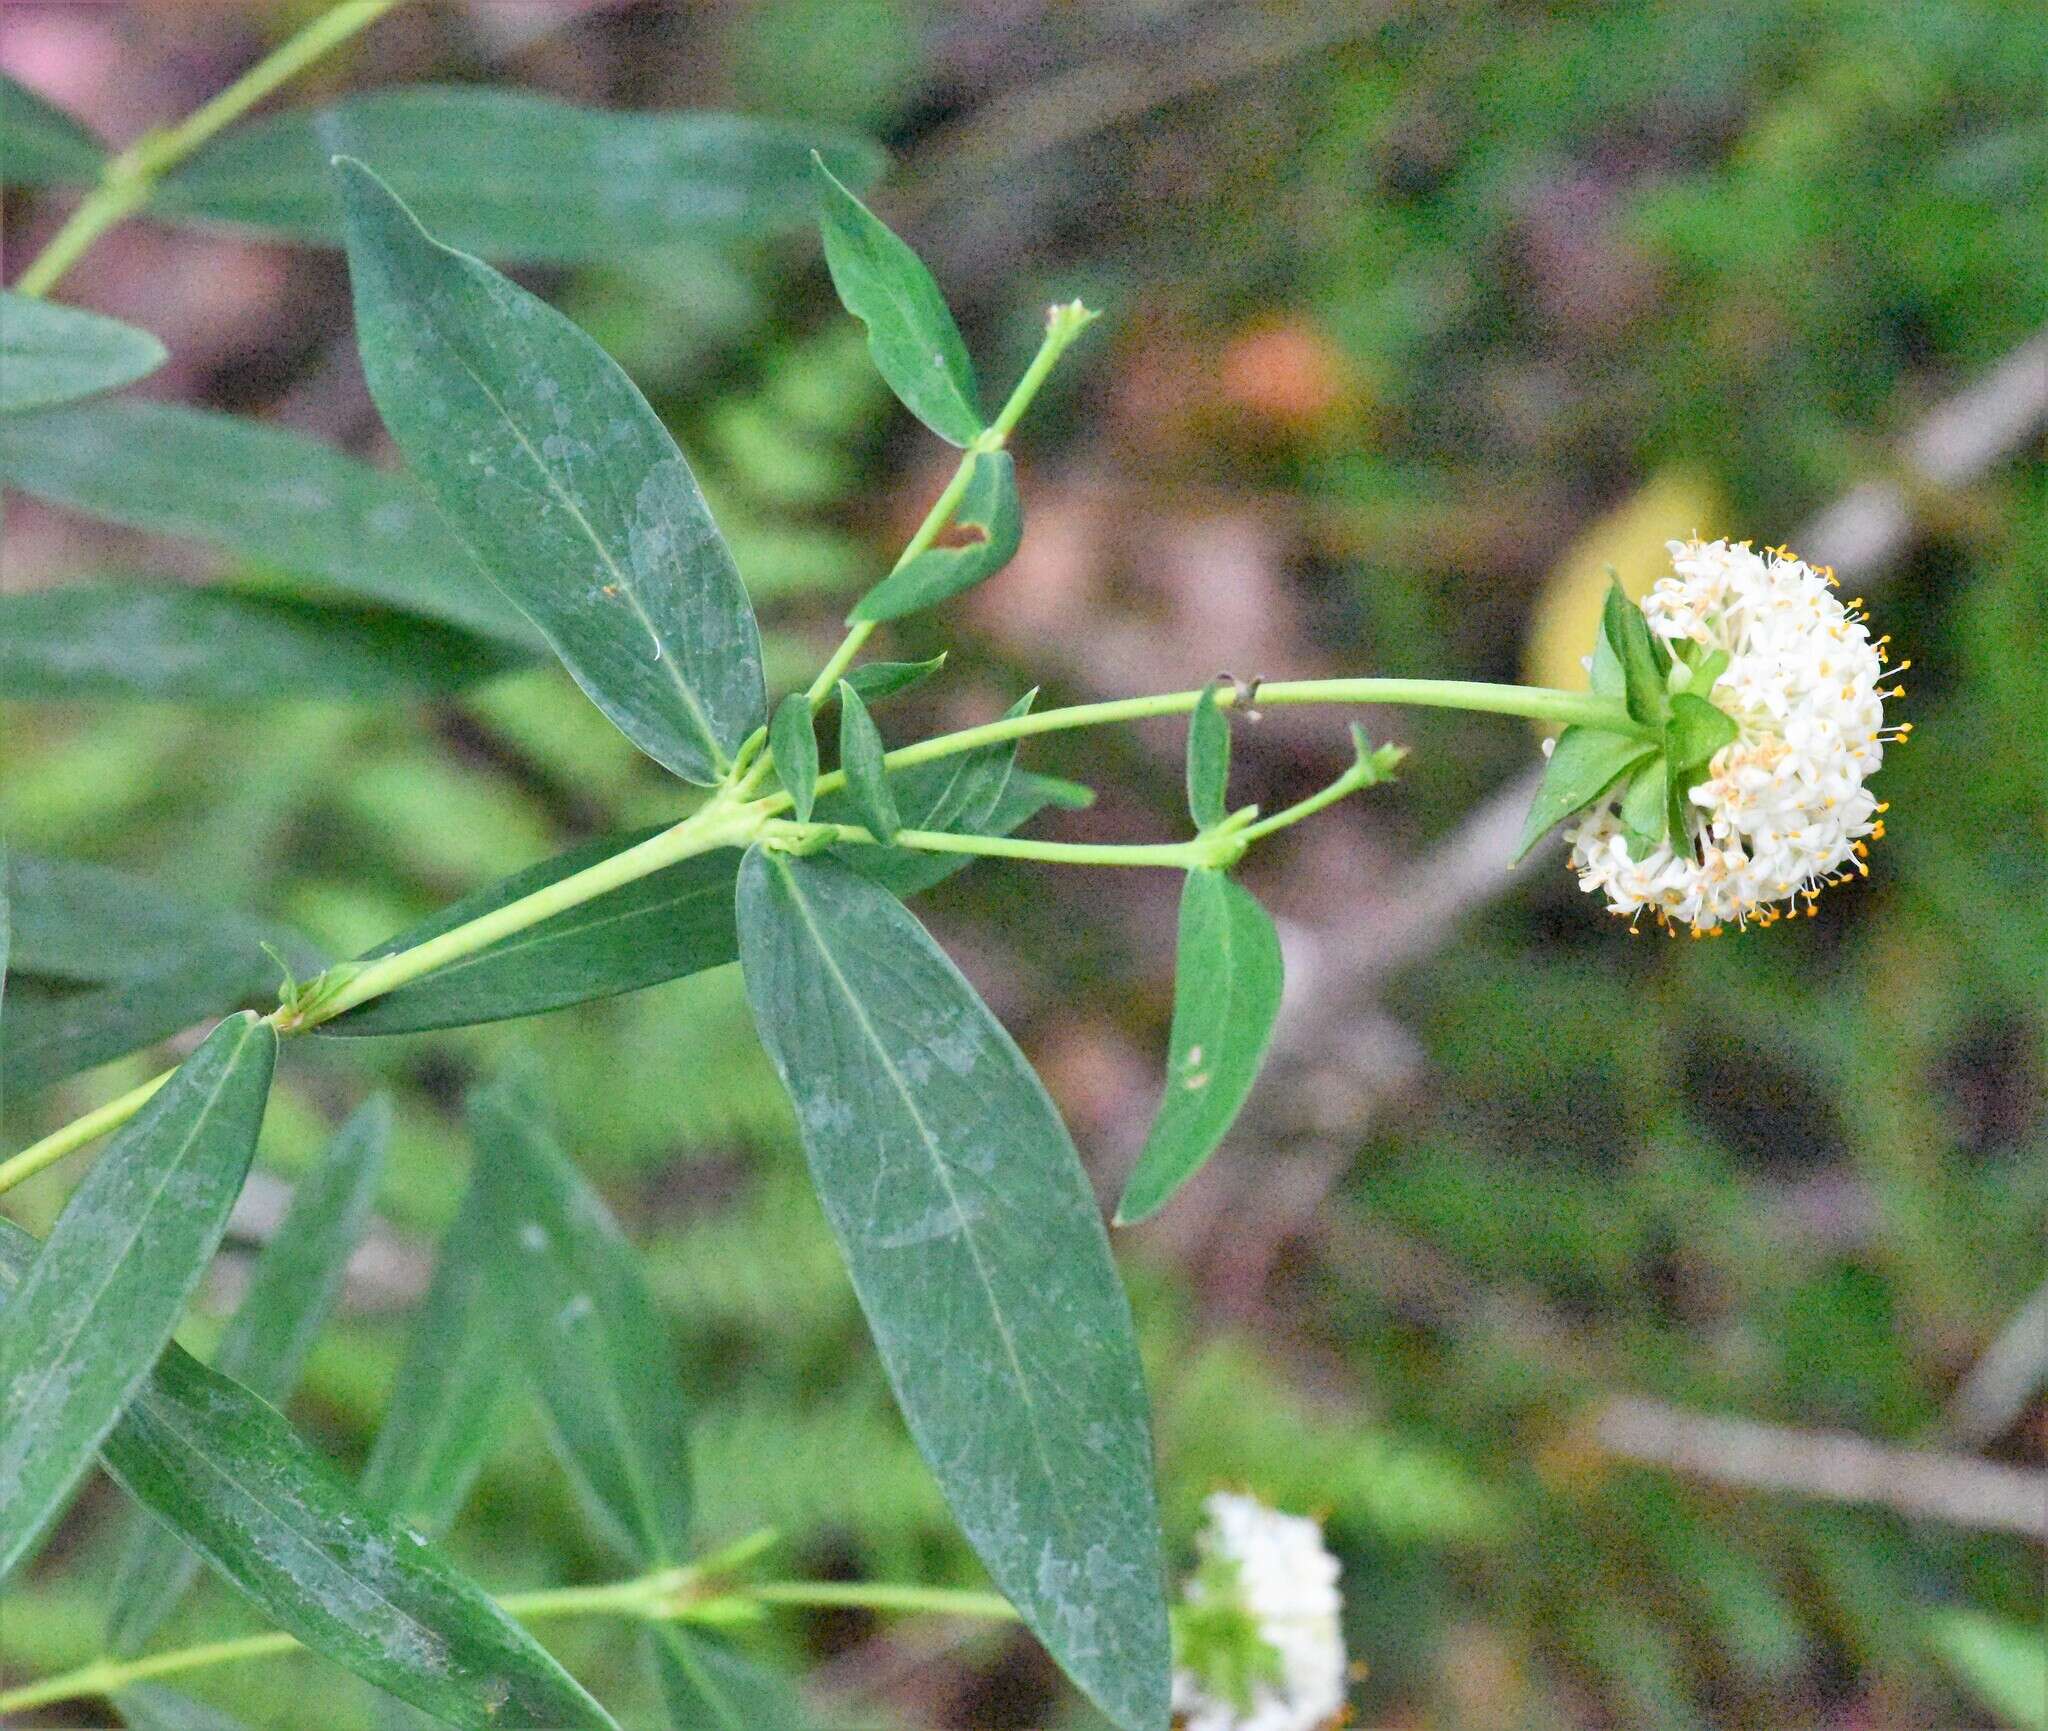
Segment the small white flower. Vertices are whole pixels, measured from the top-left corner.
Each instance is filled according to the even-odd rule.
[[[1272,1510],[1250,1496],[1216,1493],[1204,1502],[1210,1524],[1197,1539],[1202,1561],[1186,1585],[1176,1619],[1178,1662],[1173,1684],[1173,1705],[1186,1731],[1320,1731],[1337,1723],[1344,1705],[1346,1660],[1339,1624],[1338,1562],[1325,1548],[1317,1522]]]
[[[1758,553],[1748,543],[1669,542],[1675,575],[1661,579],[1640,605],[1651,630],[1693,667],[1718,651],[1728,658],[1710,699],[1737,723],[1740,735],[1712,758],[1706,779],[1690,791],[1688,835],[1669,839],[1633,860],[1611,799],[1591,809],[1567,834],[1582,889],[1605,894],[1619,914],[1650,912],[1662,923],[1690,925],[1696,934],[1718,932],[1728,921],[1768,924],[1796,916],[1804,896],[1809,914],[1822,886],[1867,871],[1865,838],[1883,836],[1883,810],[1863,784],[1881,763],[1883,742],[1909,734],[1910,724],[1886,731],[1881,704],[1903,690],[1886,686],[1884,639],[1872,640],[1854,601],[1846,607],[1833,595],[1833,577],[1778,548]]]

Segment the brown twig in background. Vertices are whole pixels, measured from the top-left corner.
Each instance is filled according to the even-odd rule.
[[[2048,1472],[2005,1466],[1964,1457],[1880,1445],[1848,1434],[1811,1431],[1689,1412],[1644,1399],[1622,1398],[1609,1402],[1593,1420],[1593,1436],[1599,1447],[1612,1456],[1745,1490],[1774,1492],[1882,1507],[1913,1518],[1940,1520],[1961,1527],[2048,1539]]]

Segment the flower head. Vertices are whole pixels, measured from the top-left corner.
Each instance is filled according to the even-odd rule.
[[[1910,732],[1910,724],[1886,732],[1881,704],[1904,689],[1886,684],[1884,639],[1872,640],[1857,605],[1836,600],[1832,572],[1814,568],[1780,548],[1758,553],[1747,543],[1670,542],[1674,575],[1660,579],[1640,605],[1650,631],[1670,653],[1672,686],[1704,695],[1735,724],[1735,737],[1716,751],[1673,811],[1672,826],[1652,847],[1634,847],[1611,797],[1594,805],[1566,835],[1582,889],[1604,893],[1618,914],[1650,912],[1662,923],[1716,933],[1728,922],[1769,924],[1811,909],[1823,886],[1866,871],[1867,839],[1883,835],[1883,810],[1864,785],[1882,760],[1882,744]]]
[[[1325,1547],[1316,1521],[1276,1512],[1249,1496],[1218,1492],[1205,1502],[1210,1524],[1198,1538],[1201,1560],[1175,1613],[1176,1659],[1172,1703],[1186,1731],[1319,1731],[1337,1723],[1344,1704],[1346,1661],[1339,1625],[1338,1564]]]

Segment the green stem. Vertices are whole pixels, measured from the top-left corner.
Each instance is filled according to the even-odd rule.
[[[880,1583],[778,1582],[708,1593],[701,1589],[713,1558],[692,1566],[669,1569],[627,1581],[508,1594],[496,1599],[501,1609],[527,1623],[572,1616],[621,1615],[657,1621],[689,1617],[705,1607],[742,1603],[804,1607],[859,1607],[885,1612],[1014,1620],[1018,1614],[1007,1601],[992,1593]],[[292,1635],[275,1631],[190,1646],[128,1660],[104,1659],[0,1694],[0,1713],[12,1713],[84,1697],[109,1696],[132,1685],[162,1677],[289,1653],[302,1646]]]
[[[157,180],[247,111],[329,51],[368,26],[400,0],[347,0],[314,20],[182,122],[147,135],[103,164],[100,180],[16,283],[15,292],[31,298],[45,295],[103,233],[142,207]]]
[[[719,793],[705,807],[665,832],[412,948],[336,974],[326,991],[311,989],[298,1008],[273,1013],[279,1035],[292,1035],[590,899],[695,855],[721,848],[745,846],[792,803],[786,791],[749,801],[742,786]],[[1452,681],[1361,678],[1272,683],[1258,688],[1258,704],[1365,703],[1451,708],[1586,725],[1646,738],[1653,736],[1628,718],[1620,700],[1559,690]],[[1000,720],[896,749],[884,761],[893,770],[997,743],[1045,733],[1190,712],[1203,694],[1197,689],[1069,707]],[[1071,847],[990,837],[963,838],[913,832],[921,846],[1077,863],[1187,865],[1186,843],[1156,849]],[[129,1119],[166,1078],[159,1077],[62,1128],[0,1165],[0,1192]],[[819,778],[820,794],[844,785],[842,770]],[[1217,704],[1228,708],[1241,701],[1234,687],[1218,691]]]
[[[785,835],[796,841],[834,841],[859,845],[890,845],[919,851],[1040,861],[1074,866],[1165,867],[1186,870],[1217,864],[1217,851],[1199,840],[1170,844],[1068,844],[1020,838],[900,829],[889,843],[883,844],[866,828],[849,824],[772,822],[763,826],[763,836]]]
[[[774,1582],[749,1585],[736,1595],[757,1603],[820,1608],[861,1608],[884,1612],[954,1616],[1009,1621],[1017,1620],[1019,1614],[1011,1603],[997,1594],[970,1590],[856,1582]]]

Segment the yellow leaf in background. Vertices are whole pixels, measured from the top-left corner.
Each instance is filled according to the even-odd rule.
[[[1611,565],[1631,598],[1639,598],[1670,568],[1665,542],[1696,533],[1709,538],[1722,532],[1723,502],[1710,476],[1673,466],[1654,474],[1628,499],[1591,525],[1562,555],[1549,576],[1531,618],[1524,670],[1530,683],[1570,690],[1585,690],[1589,678],[1582,660],[1592,652]]]

